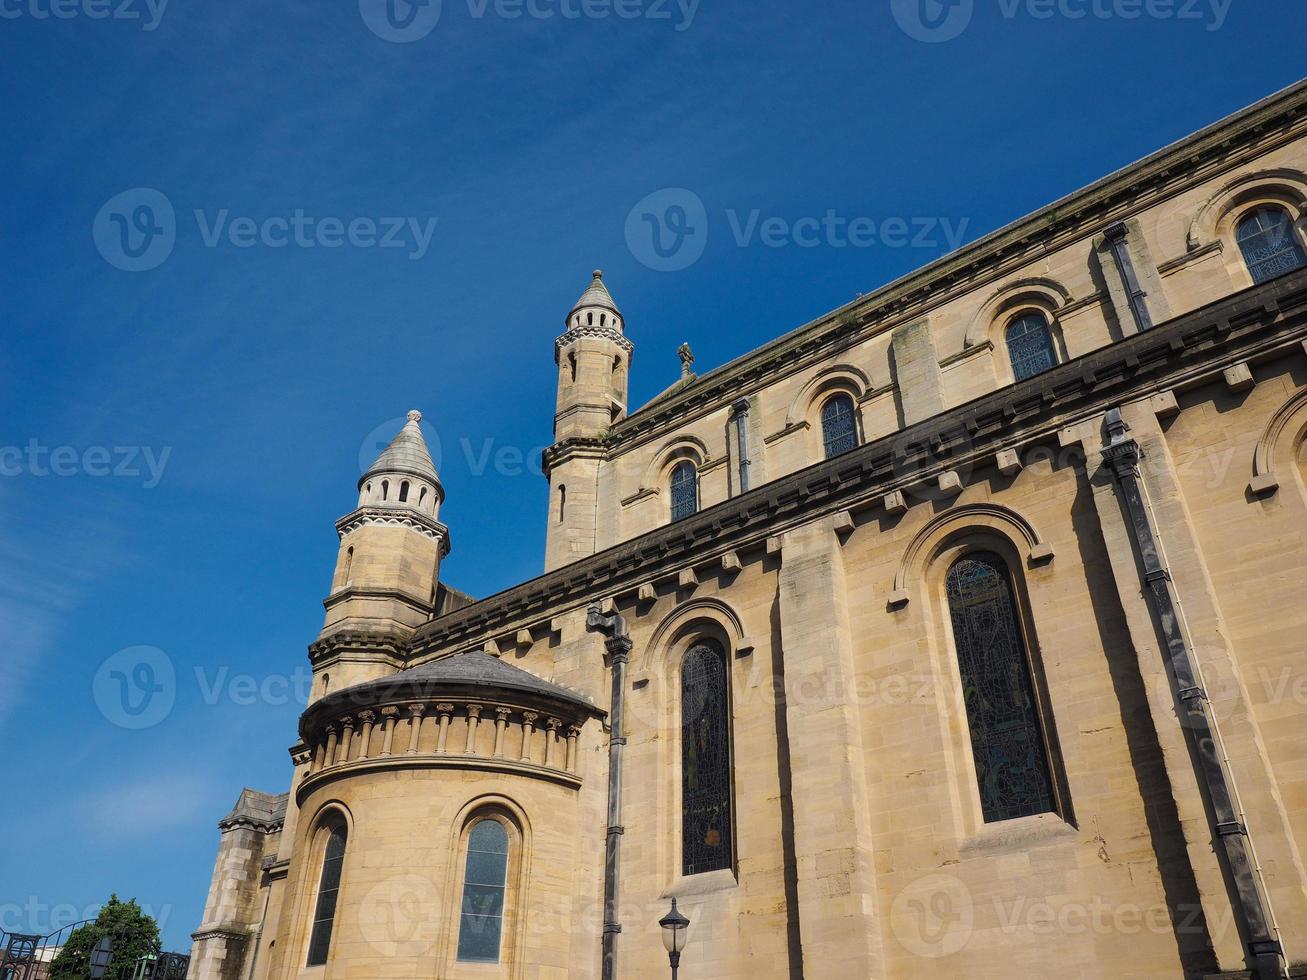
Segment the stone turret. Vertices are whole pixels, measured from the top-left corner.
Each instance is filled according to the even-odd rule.
[[[431,617],[436,606],[440,564],[451,548],[448,528],[437,519],[445,493],[419,426],[421,412],[410,411],[405,425],[358,481],[358,508],[338,521],[339,551],[322,632],[310,649],[315,676],[313,699],[340,687],[388,675],[403,666],[398,653],[411,630]]]
[[[546,468],[550,483],[550,506],[546,550],[546,569],[551,569],[596,552],[596,499],[603,438],[614,423],[626,415],[628,406],[628,382],[633,346],[624,333],[624,317],[605,284],[601,270],[595,270],[590,283],[565,318],[565,332],[555,341],[555,358],[558,369],[558,393],[554,428],[555,444],[546,454]]]

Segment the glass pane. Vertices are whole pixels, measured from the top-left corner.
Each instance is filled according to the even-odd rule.
[[[466,882],[473,884],[502,886],[504,882],[508,855],[469,850],[467,859]]]
[[[682,828],[683,874],[691,875],[732,867],[732,834],[728,698],[725,655],[715,643],[703,643],[692,648],[686,656],[682,669]]]
[[[474,912],[478,915],[504,915],[504,885],[467,885],[463,890],[463,912]]]
[[[1288,213],[1280,208],[1267,207],[1257,209],[1241,221],[1236,234],[1243,256],[1255,283],[1261,283],[1301,268],[1307,264],[1307,259],[1293,230]]]
[[[497,821],[492,819],[486,819],[479,822],[473,829],[469,837],[469,849],[504,854],[508,853],[508,836],[505,827]]]
[[[978,553],[960,559],[949,571],[947,586],[949,604],[984,818],[989,823],[1054,810],[1052,783],[1028,662],[1006,566],[997,555]]]
[[[498,962],[503,919],[493,916],[483,916],[465,913],[460,916],[460,927],[457,960],[467,962]]]
[[[507,829],[496,820],[483,819],[474,826],[468,837],[469,845],[466,861],[457,958],[462,961],[485,962],[498,962],[505,900],[505,889],[509,841]]]
[[[1036,314],[1029,314],[1013,322],[1007,329],[1005,337],[1015,380],[1020,381],[1049,369],[1056,363],[1050,332],[1043,316]]]
[[[307,967],[325,964],[329,948],[342,873],[346,841],[346,832],[343,826],[333,830],[324,850],[324,857],[306,963]]]
[[[677,520],[694,514],[697,510],[697,472],[690,462],[680,462],[673,471],[670,484],[671,497],[671,519]]]
[[[856,421],[852,399],[846,395],[839,395],[826,402],[822,409],[822,425],[825,456],[829,458],[851,450],[857,446]]]

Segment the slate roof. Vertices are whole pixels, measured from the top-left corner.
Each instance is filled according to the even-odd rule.
[[[304,717],[324,715],[346,707],[373,704],[390,695],[437,696],[456,690],[493,701],[496,691],[521,693],[543,700],[570,705],[599,716],[606,714],[584,695],[548,681],[478,650],[441,658],[394,674],[341,689],[311,706]]]
[[[439,486],[440,482],[435,467],[419,426],[422,414],[416,410],[408,412],[408,421],[359,481],[360,485],[371,477],[384,472],[397,472],[408,473],[425,479]]]
[[[243,789],[232,811],[219,822],[219,827],[223,829],[241,823],[248,823],[264,829],[279,829],[284,821],[289,793],[271,794],[248,788]]]
[[[620,311],[604,283],[602,270],[595,270],[592,274],[592,281],[569,313],[568,318],[578,310],[584,307],[602,307],[620,315]]]

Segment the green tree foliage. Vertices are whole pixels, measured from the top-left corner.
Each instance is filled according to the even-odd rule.
[[[89,980],[91,973],[91,953],[102,937],[109,936],[113,944],[112,964],[105,975],[110,980],[129,980],[140,957],[157,953],[159,946],[159,929],[155,920],[143,912],[135,900],[121,902],[114,893],[101,908],[95,920],[73,930],[52,963],[49,977],[53,980]]]

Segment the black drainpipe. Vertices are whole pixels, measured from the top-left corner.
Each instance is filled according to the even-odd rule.
[[[1146,294],[1141,285],[1130,255],[1127,240],[1127,227],[1122,221],[1111,226],[1104,232],[1105,238],[1112,250],[1128,299],[1137,328],[1141,332],[1149,330],[1153,325],[1146,303]]]
[[[609,721],[610,727],[608,781],[608,805],[604,881],[604,918],[602,944],[602,980],[616,980],[617,937],[621,930],[618,914],[620,843],[624,830],[621,821],[621,800],[623,753],[626,741],[623,722],[626,668],[632,646],[625,620],[617,613],[605,615],[597,603],[587,607],[586,630],[603,634],[611,668],[612,682]]]
[[[1159,629],[1165,642],[1165,655],[1176,684],[1180,712],[1191,736],[1198,778],[1205,787],[1212,812],[1217,846],[1225,853],[1235,892],[1233,910],[1241,921],[1248,944],[1248,951],[1255,980],[1280,980],[1284,974],[1282,948],[1270,929],[1266,905],[1253,874],[1248,831],[1234,808],[1233,777],[1227,772],[1210,722],[1207,696],[1199,681],[1181,628],[1177,597],[1168,568],[1163,565],[1146,505],[1138,465],[1141,455],[1138,442],[1127,437],[1130,428],[1116,408],[1107,413],[1109,444],[1101,454],[1115,476],[1119,495],[1128,515],[1130,530],[1142,565],[1145,591],[1150,594]]]

